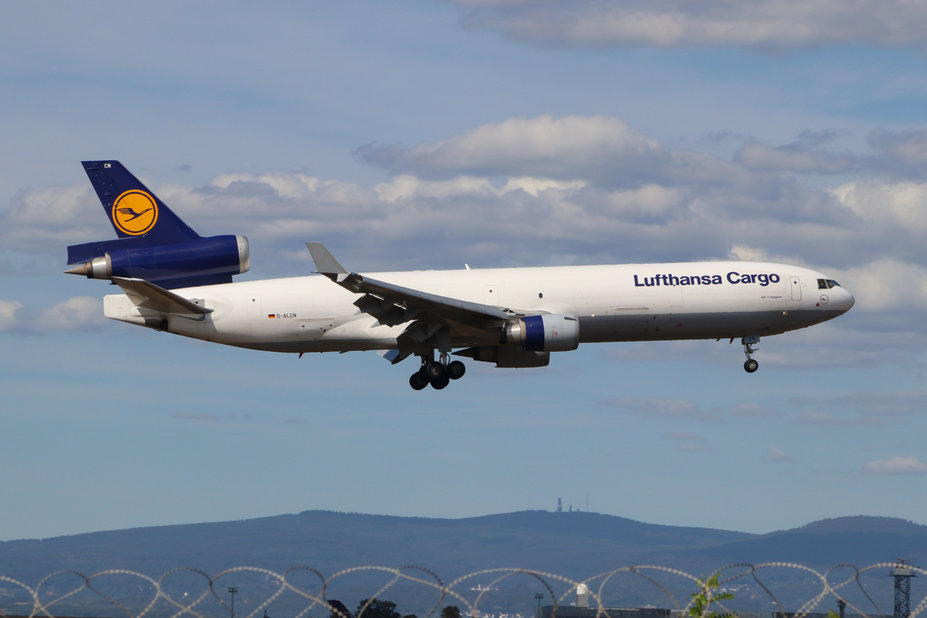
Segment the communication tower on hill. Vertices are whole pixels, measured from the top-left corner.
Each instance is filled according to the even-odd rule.
[[[908,618],[910,614],[910,579],[916,575],[908,564],[902,559],[898,559],[890,574],[894,577],[894,618]]]
[[[576,590],[577,594],[577,598],[576,607],[585,608],[589,608],[589,603],[590,589],[586,584],[582,583],[577,586]]]

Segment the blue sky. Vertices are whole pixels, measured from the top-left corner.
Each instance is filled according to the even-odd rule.
[[[766,532],[840,515],[887,515],[927,524],[927,497],[917,489],[927,475],[924,311],[927,307],[927,123],[927,7],[898,1],[753,2],[523,2],[519,0],[221,3],[29,2],[6,6],[0,26],[0,109],[3,113],[0,190],[0,441],[3,453],[1,539],[32,538],[136,526],[237,519],[317,509],[456,518],[563,504],[650,522]],[[252,243],[252,270],[239,280],[309,273],[305,240],[323,240],[344,264],[356,270],[547,265],[740,258],[784,261],[828,272],[857,295],[857,307],[835,322],[762,341],[758,374],[745,375],[741,347],[718,341],[588,345],[537,370],[503,370],[470,362],[467,378],[441,392],[408,389],[409,362],[393,368],[374,353],[292,356],[224,348],[104,320],[100,298],[113,290],[103,282],[63,275],[67,245],[114,237],[79,161],[118,158],[201,234],[244,233]]]

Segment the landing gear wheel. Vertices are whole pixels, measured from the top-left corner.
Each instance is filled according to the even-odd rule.
[[[429,384],[429,380],[423,371],[419,371],[412,374],[409,379],[410,386],[416,391],[424,389]]]
[[[752,354],[758,350],[754,346],[760,342],[760,338],[757,336],[743,336],[741,342],[744,347],[744,353],[747,359],[744,364],[744,368],[746,372],[751,374],[757,371],[759,365],[757,361],[752,358]]]
[[[425,364],[422,370],[426,376],[430,381],[434,381],[436,379],[444,377],[446,374],[445,367],[439,362],[432,361]]]
[[[431,386],[436,390],[440,390],[446,387],[449,383],[450,379],[446,373],[444,373],[439,377],[430,379]]]
[[[463,362],[455,360],[449,363],[446,368],[446,373],[448,377],[452,380],[460,379],[464,375],[466,371],[466,367]]]

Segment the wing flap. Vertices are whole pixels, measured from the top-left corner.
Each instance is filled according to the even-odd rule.
[[[515,312],[505,308],[442,296],[393,284],[353,273],[344,281],[357,291],[382,297],[385,301],[389,301],[393,306],[402,307],[413,314],[414,318],[443,321],[448,320],[468,325],[479,326],[507,320],[514,316]]]
[[[354,303],[362,311],[378,318],[383,315],[384,323],[393,325],[415,319],[438,322],[453,322],[481,328],[498,324],[519,314],[511,309],[442,296],[367,277],[358,273],[348,272],[321,243],[311,242],[307,244],[319,273],[352,292],[366,295]]]

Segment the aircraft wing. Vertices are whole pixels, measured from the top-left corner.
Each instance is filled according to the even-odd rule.
[[[213,311],[175,293],[144,280],[133,278],[112,277],[112,281],[117,284],[138,308],[164,314],[173,314],[193,318],[201,318]]]
[[[480,328],[498,324],[520,314],[510,309],[442,296],[374,279],[355,273],[348,273],[320,242],[308,242],[308,247],[319,272],[350,291],[366,295],[354,303],[361,310],[377,318],[384,324],[394,325],[416,319],[432,322],[452,322]]]

